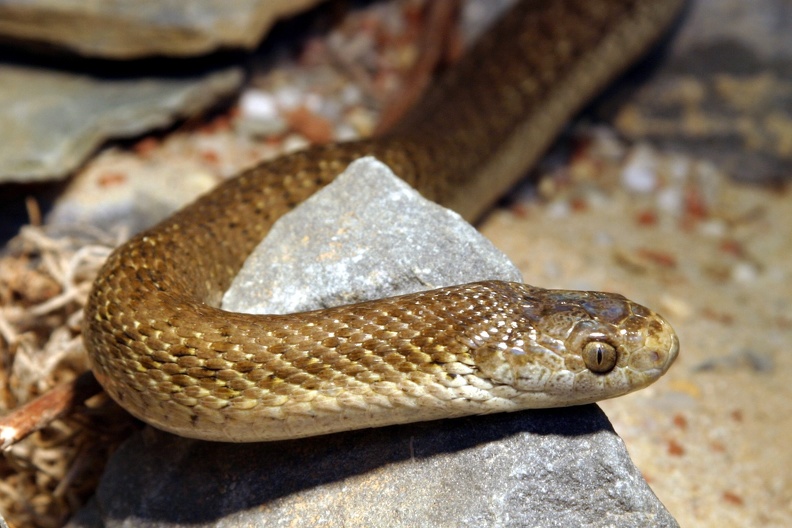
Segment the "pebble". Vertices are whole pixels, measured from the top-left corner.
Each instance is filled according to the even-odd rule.
[[[640,145],[633,149],[631,156],[624,167],[621,175],[623,184],[631,191],[641,193],[649,193],[656,189],[657,185],[657,159],[652,149],[645,145]]]
[[[249,89],[242,94],[239,101],[239,106],[241,113],[241,117],[264,120],[277,118],[279,114],[275,98],[270,94],[261,90]]]
[[[683,320],[688,320],[693,315],[694,311],[693,307],[686,301],[677,297],[665,294],[660,297],[660,307],[662,312],[672,319]]]
[[[676,186],[660,189],[657,194],[656,203],[659,209],[675,217],[680,216],[683,210],[684,204],[684,197],[681,187]]]
[[[759,271],[754,264],[747,262],[738,262],[732,269],[732,279],[736,282],[745,284],[755,282],[759,275]]]
[[[719,219],[711,219],[702,221],[698,225],[698,230],[703,235],[714,238],[722,238],[726,236],[728,227],[724,221]]]
[[[281,134],[286,130],[287,124],[281,115],[275,97],[269,93],[259,90],[251,89],[243,93],[239,102],[240,115],[235,124],[236,129],[251,136],[264,137]]]

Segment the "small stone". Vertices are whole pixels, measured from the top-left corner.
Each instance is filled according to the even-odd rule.
[[[654,152],[647,146],[638,146],[633,151],[628,161],[624,167],[621,174],[622,181],[628,190],[639,193],[649,193],[656,189],[657,185],[657,161]]]
[[[273,96],[265,92],[258,90],[251,89],[244,92],[240,98],[239,105],[242,117],[253,119],[262,119],[266,120],[279,117],[279,113]]]
[[[738,262],[732,269],[732,279],[736,282],[744,284],[749,284],[754,282],[758,279],[759,271],[755,265],[749,262]]]
[[[682,214],[684,207],[684,198],[683,189],[679,186],[674,186],[670,187],[664,188],[657,193],[656,202],[658,208],[672,216],[677,217]]]
[[[698,231],[703,235],[709,238],[722,239],[728,235],[729,229],[727,222],[719,218],[715,218],[711,219],[702,220],[698,225]]]
[[[667,294],[665,294],[660,297],[660,305],[663,311],[663,313],[676,320],[682,321],[686,321],[694,316],[694,308],[685,300],[678,297]]]
[[[240,116],[234,125],[241,131],[250,135],[266,137],[281,134],[286,130],[287,124],[280,112],[275,97],[271,94],[257,89],[249,89],[242,94],[239,101]]]
[[[355,162],[331,184],[279,220],[259,247],[252,254],[226,294],[223,309],[253,313],[291,313],[484,280],[522,281],[520,273],[508,259],[458,215],[427,200],[401,180],[387,166],[372,158],[364,158]]]

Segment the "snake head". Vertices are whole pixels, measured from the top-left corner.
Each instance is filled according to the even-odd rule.
[[[475,353],[475,361],[482,373],[494,382],[512,387],[534,406],[541,406],[545,400],[548,406],[576,405],[613,397],[647,386],[664,374],[678,355],[679,341],[669,323],[656,313],[617,294],[594,292],[541,289],[519,284],[508,284],[516,296],[511,301],[518,306],[511,331],[505,332],[497,342],[489,342]]]

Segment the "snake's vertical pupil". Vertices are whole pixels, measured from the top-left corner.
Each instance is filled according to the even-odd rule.
[[[609,343],[600,341],[590,341],[583,347],[582,356],[586,367],[593,372],[603,374],[611,371],[615,367],[617,360],[617,353],[615,348]]]

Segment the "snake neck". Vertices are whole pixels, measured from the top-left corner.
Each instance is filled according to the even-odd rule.
[[[528,0],[519,3],[476,43],[468,53],[430,88],[423,98],[386,137],[407,150],[422,174],[433,174],[431,183],[420,176],[413,183],[420,191],[472,221],[476,219],[535,163],[572,116],[609,82],[648,50],[679,12],[683,0],[570,0],[559,2]]]

